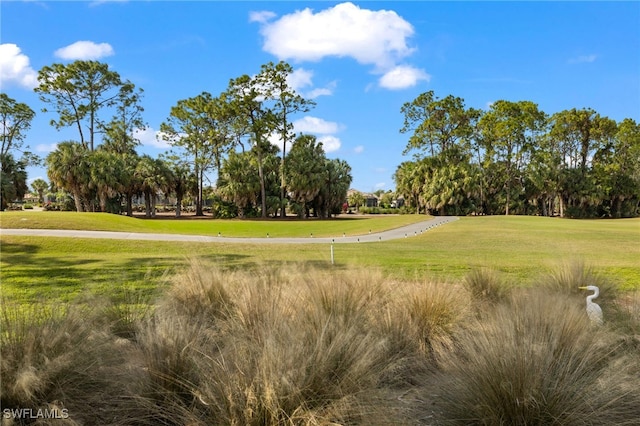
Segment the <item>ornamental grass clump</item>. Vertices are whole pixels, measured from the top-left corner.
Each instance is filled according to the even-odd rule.
[[[473,270],[466,275],[463,282],[464,286],[476,303],[478,308],[482,308],[481,304],[484,302],[493,304],[504,301],[509,295],[510,288],[503,280],[500,276],[497,271],[486,268],[479,268]]]
[[[286,268],[274,269],[266,268],[258,274],[252,272],[214,273],[201,266],[193,266],[188,272],[177,277],[151,320],[144,323],[138,335],[143,368],[148,374],[140,404],[148,408],[150,417],[165,423],[180,424],[176,418],[189,418],[192,423],[240,424],[244,425],[358,423],[373,415],[378,421],[382,414],[373,391],[399,358],[389,339],[378,331],[376,311],[387,300],[382,275],[373,273],[349,275],[299,268],[294,272]],[[186,296],[179,296],[181,287],[192,293],[195,282],[197,290],[216,287],[212,297],[185,307]]]
[[[66,307],[41,305],[15,306],[4,303],[1,316],[0,351],[0,405],[3,410],[30,410],[34,413],[56,411],[60,417],[55,424],[74,424],[103,423],[105,419],[118,417],[116,406],[123,402],[118,398],[128,393],[122,378],[124,372],[114,366],[123,365],[127,352],[125,348],[119,346],[107,327],[103,327],[94,311],[86,306],[71,305]]]
[[[458,351],[451,356],[444,369],[446,379],[442,389],[444,415],[451,424],[514,425],[543,425],[630,424],[637,419],[637,407],[640,400],[640,378],[629,369],[629,355],[622,350],[614,335],[603,328],[594,327],[586,318],[583,306],[575,303],[575,299],[556,293],[549,294],[547,289],[517,291],[509,302],[496,306],[492,312],[478,320],[469,330],[460,335]]]
[[[404,302],[406,313],[396,317],[401,318],[406,315],[410,328],[409,337],[417,343],[419,351],[424,354],[432,361],[437,363],[453,349],[458,331],[463,329],[471,311],[469,294],[460,286],[448,283],[438,282],[415,283],[410,289],[410,293]]]

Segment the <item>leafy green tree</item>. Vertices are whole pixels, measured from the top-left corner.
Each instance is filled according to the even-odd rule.
[[[324,183],[325,161],[326,159],[322,144],[318,142],[315,136],[309,135],[299,135],[293,144],[288,156],[288,160],[289,166],[287,170],[287,190],[293,200],[298,206],[297,211],[299,218],[305,218],[306,204],[313,200],[319,193]]]
[[[366,200],[363,194],[359,191],[353,191],[348,197],[348,202],[350,206],[355,206],[356,210],[356,212],[359,212],[359,207],[364,205],[366,201]]]
[[[314,213],[322,219],[329,218],[340,213],[343,205],[347,199],[347,193],[352,181],[351,168],[346,161],[339,159],[325,159],[324,164],[324,170],[322,174],[323,181],[319,192],[313,201],[314,209]]]
[[[86,146],[80,143],[72,141],[66,141],[58,144],[57,148],[48,155],[46,159],[48,177],[57,187],[66,190],[72,194],[77,212],[92,211],[92,206],[93,194],[91,190],[91,171],[90,152]]]
[[[281,157],[280,174],[280,214],[283,219],[286,215],[285,200],[286,179],[287,175],[286,169],[287,149],[287,144],[293,137],[293,126],[290,117],[293,113],[308,112],[316,103],[306,99],[299,95],[290,85],[288,81],[289,77],[293,72],[292,67],[287,63],[282,61],[276,64],[270,62],[262,66],[260,74],[256,78],[257,82],[260,86],[267,100],[271,100],[274,103],[272,108],[276,121],[276,130],[283,145]]]
[[[476,198],[475,190],[478,186],[473,184],[477,179],[477,168],[469,160],[469,155],[452,149],[444,153],[439,154],[435,159],[435,164],[424,183],[422,197],[427,208],[442,215],[449,214],[466,214],[476,210]]]
[[[616,121],[601,116],[591,109],[573,109],[559,112],[551,116],[549,135],[559,146],[563,162],[562,169],[562,188],[560,192],[561,216],[567,212],[571,217],[586,217],[595,215],[597,207],[604,195],[591,167],[594,158],[598,152],[602,152],[616,134]]]
[[[143,92],[142,89],[136,89],[132,83],[126,82],[121,86],[116,99],[114,101],[115,109],[115,113],[110,122],[100,125],[104,133],[103,142],[102,146],[109,151],[119,154],[135,154],[135,148],[141,143],[134,135],[136,130],[146,127],[142,115],[144,109],[140,104]]]
[[[166,194],[170,193],[171,175],[169,168],[163,160],[159,159],[155,159],[147,155],[142,155],[137,165],[135,172],[135,177],[138,183],[140,190],[144,196],[145,202],[145,217],[156,217],[156,200],[159,192]]]
[[[574,108],[554,114],[551,118],[551,128],[550,133],[553,138],[561,142],[563,146],[563,153],[568,161],[568,168],[579,168],[582,174],[586,174],[589,164],[589,160],[598,150],[602,149],[604,145],[616,132],[616,124],[613,120],[601,116],[592,109],[584,109],[578,110]]]
[[[57,129],[74,125],[78,131],[81,144],[90,150],[94,150],[96,133],[101,129],[101,122],[98,114],[102,108],[111,107],[117,102],[121,94],[119,89],[123,86],[120,76],[117,72],[109,70],[108,64],[95,61],[76,61],[69,64],[56,63],[50,66],[43,67],[38,73],[39,86],[34,89],[44,103],[50,104],[58,115],[58,119],[52,119],[51,124]],[[46,107],[42,112],[47,112]]]
[[[49,189],[49,185],[44,179],[38,178],[39,179],[35,179],[32,183],[31,186],[34,192],[38,194],[40,204],[44,202],[44,196],[45,192]]]
[[[230,100],[229,105],[236,119],[234,128],[238,130],[240,135],[248,137],[251,145],[251,151],[256,159],[260,184],[261,216],[267,218],[267,192],[264,162],[273,148],[267,138],[278,128],[277,115],[264,105],[265,99],[264,89],[259,78],[251,78],[246,74],[230,81],[227,93]]]
[[[467,150],[470,144],[470,140],[474,133],[474,126],[480,115],[480,110],[466,109],[462,98],[450,95],[442,99],[437,98],[432,90],[421,94],[411,102],[404,104],[401,108],[401,112],[404,116],[404,125],[400,131],[402,133],[412,132],[403,155],[415,149],[427,152],[430,156],[434,156],[440,152],[443,152],[454,146],[460,146]]]
[[[546,123],[546,115],[538,109],[537,105],[528,101],[513,102],[501,100],[492,104],[490,109],[481,118],[479,124],[482,134],[482,140],[486,154],[498,167],[498,181],[493,184],[503,189],[505,197],[504,206],[504,214],[509,215],[513,197],[518,195],[522,192],[523,172],[529,160],[531,154],[537,147],[540,135],[544,130]]]
[[[237,206],[239,218],[244,218],[245,210],[256,203],[259,197],[260,191],[260,181],[258,177],[257,169],[254,156],[248,152],[231,152],[228,157],[224,162],[220,171],[217,185],[218,191],[224,200],[233,202]]]
[[[231,132],[230,116],[231,111],[226,99],[226,95],[216,98],[205,91],[198,96],[179,101],[171,110],[170,116],[166,122],[160,125],[165,137],[172,145],[183,148],[189,157],[196,177],[196,216],[203,216],[203,189],[205,173],[215,166],[220,167],[221,157],[224,152],[231,149],[234,143],[234,136]]]
[[[604,197],[603,204],[607,204],[608,211],[603,211],[602,213],[616,218],[637,216],[640,212],[640,124],[628,118],[618,124],[615,137],[610,139],[594,157],[593,166],[596,179],[604,190]]]
[[[384,208],[391,208],[393,202],[395,197],[393,191],[389,190],[389,191],[384,192],[380,195],[379,200],[380,198],[380,206]]]
[[[91,179],[91,185],[98,197],[100,211],[105,212],[120,213],[120,194],[124,192],[127,179],[124,175],[127,173],[126,166],[123,156],[103,149],[99,149],[90,153],[89,158],[91,165],[90,171]],[[107,206],[109,201],[111,201],[111,205]]]
[[[26,169],[26,163],[23,161],[16,161],[11,153],[0,155],[0,162],[1,166],[0,173],[0,211],[6,210],[8,203],[18,199],[22,199],[28,190]]]
[[[2,132],[2,143],[0,151],[0,155],[4,156],[8,154],[13,150],[21,151],[26,133],[30,129],[31,123],[36,113],[27,105],[16,101],[4,93],[0,93],[0,129]]]
[[[189,164],[175,155],[170,155],[164,159],[165,163],[168,167],[169,187],[171,191],[176,197],[176,217],[180,217],[181,213],[182,203],[185,195],[192,193],[196,193],[197,182],[195,176],[190,169]]]
[[[407,161],[400,164],[396,170],[393,177],[396,184],[396,190],[406,198],[408,206],[416,209],[416,214],[420,214],[422,203],[422,199],[421,194],[426,181],[431,162],[430,157],[415,161]]]

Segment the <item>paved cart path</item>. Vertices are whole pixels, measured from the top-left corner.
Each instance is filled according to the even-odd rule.
[[[97,231],[63,230],[33,229],[0,229],[0,236],[8,235],[54,237],[94,238],[101,239],[141,240],[164,241],[206,242],[211,243],[239,243],[262,244],[305,244],[352,243],[382,241],[413,237],[450,222],[459,219],[453,216],[440,216],[429,220],[381,232],[354,236],[316,237],[304,237],[262,238],[252,237],[246,238],[218,236],[206,236],[175,234],[141,233],[125,232]]]

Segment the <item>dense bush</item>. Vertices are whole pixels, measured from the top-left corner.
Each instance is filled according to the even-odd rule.
[[[393,208],[370,207],[369,207],[360,207],[359,212],[362,214],[400,214],[399,209]]]

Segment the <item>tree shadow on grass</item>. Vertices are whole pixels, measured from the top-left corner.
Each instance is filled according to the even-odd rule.
[[[7,243],[0,243],[0,259],[4,262],[11,262],[15,256],[21,256],[34,255],[38,250],[38,246],[31,244]]]

